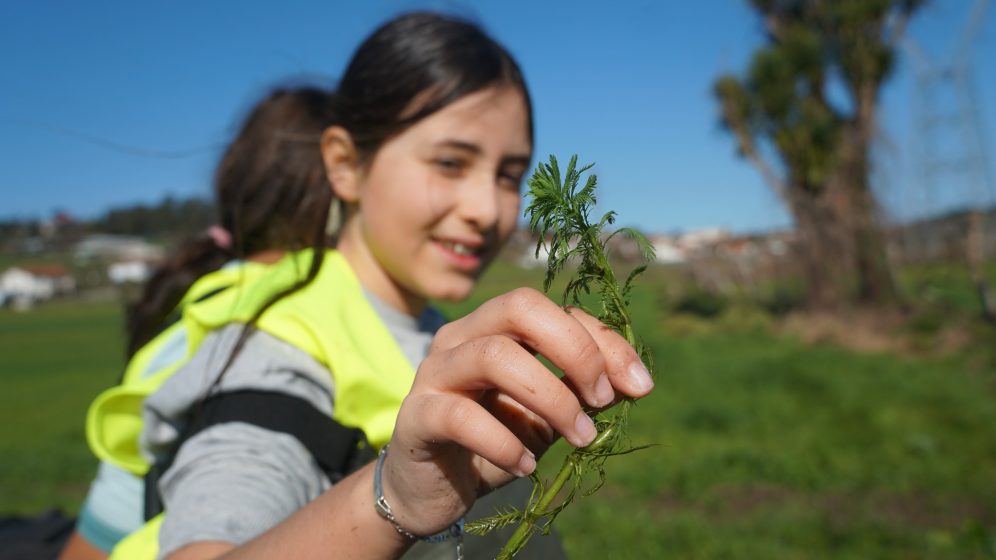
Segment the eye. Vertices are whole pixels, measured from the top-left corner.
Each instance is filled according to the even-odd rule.
[[[500,170],[497,176],[497,180],[500,187],[509,189],[517,192],[520,190],[523,177],[523,173],[510,171]]]
[[[450,176],[459,176],[467,165],[463,160],[455,158],[443,158],[437,158],[433,160],[433,165],[445,175]]]

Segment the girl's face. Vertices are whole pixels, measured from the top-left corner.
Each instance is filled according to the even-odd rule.
[[[527,111],[521,93],[513,88],[491,88],[467,95],[413,125],[381,146],[368,166],[358,166],[352,157],[349,165],[330,166],[329,173],[338,196],[349,204],[347,218],[339,237],[338,248],[353,267],[362,284],[387,303],[410,314],[419,314],[428,299],[459,300],[469,295],[477,279],[515,228],[520,206],[520,185],[531,157]],[[329,141],[323,147],[329,163]]]

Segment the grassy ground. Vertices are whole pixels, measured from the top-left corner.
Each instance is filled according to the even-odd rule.
[[[943,263],[935,263],[904,267],[897,275],[897,282],[903,294],[908,298],[919,303],[948,311],[965,311],[971,313],[977,313],[979,309],[979,299],[967,267],[963,264],[954,265]],[[996,289],[996,260],[985,264],[983,274],[991,289]]]
[[[634,321],[657,359],[658,389],[635,410],[631,432],[635,444],[658,443],[656,447],[609,461],[606,487],[567,510],[557,524],[571,558],[778,559],[961,558],[996,558],[996,369],[990,361],[976,361],[977,351],[941,358],[907,358],[886,354],[859,354],[829,345],[805,345],[788,336],[774,334],[768,318],[735,307],[713,321],[668,316],[662,310],[664,272],[650,273],[633,296]],[[471,301],[452,310],[459,315],[494,290],[523,284],[522,274],[500,268],[488,276],[485,290]],[[560,464],[557,449],[540,465],[547,470]]]
[[[996,420],[991,386],[982,379],[964,375],[954,364],[911,362],[885,356],[859,356],[833,348],[806,347],[759,332],[718,332],[659,339],[654,345],[664,365],[658,391],[638,408],[632,435],[637,442],[660,442],[660,446],[620,460],[608,487],[583,511],[569,511],[564,522],[569,549],[581,559],[594,550],[621,550],[620,558],[966,558],[996,546],[993,530],[996,519],[996,443],[991,428]]]
[[[711,322],[662,313],[660,280],[650,276],[634,296],[635,321],[658,360],[658,390],[635,410],[632,429],[633,443],[658,446],[608,462],[608,484],[596,494],[573,505],[557,522],[571,558],[778,559],[921,559],[996,558],[996,373],[989,362],[973,362],[966,356],[908,358],[887,354],[858,354],[828,345],[806,345],[768,329],[765,322],[739,319],[729,313]],[[82,439],[82,419],[88,401],[104,386],[114,381],[120,370],[120,315],[114,306],[59,303],[22,315],[0,310],[0,502],[5,511],[34,512],[57,504],[70,509],[77,507],[94,468]],[[537,285],[539,276],[498,266],[471,302],[446,308],[456,316],[489,295],[519,285]],[[541,464],[546,469],[559,463],[557,448]]]
[[[16,313],[6,309],[0,311],[0,427],[0,503],[5,511],[31,512],[58,505],[72,510],[78,507],[95,466],[84,441],[83,421],[86,407],[101,389],[115,382],[120,374],[122,363],[121,317],[117,304],[86,304],[62,301],[41,306],[30,312]]]

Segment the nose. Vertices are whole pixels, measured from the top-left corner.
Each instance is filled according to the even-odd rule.
[[[479,173],[468,179],[467,183],[460,189],[459,207],[458,211],[462,219],[473,224],[478,231],[486,231],[496,226],[499,217],[498,188],[495,176],[485,173]]]

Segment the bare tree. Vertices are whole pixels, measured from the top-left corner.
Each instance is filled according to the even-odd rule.
[[[879,210],[870,182],[872,140],[876,134],[879,92],[892,71],[896,47],[910,17],[922,4],[924,0],[751,0],[765,28],[765,44],[755,53],[744,76],[724,75],[717,80],[713,89],[720,103],[722,122],[735,137],[739,153],[757,168],[794,217],[801,249],[800,255],[808,285],[808,299],[812,306],[829,307],[856,300],[891,306],[898,299],[880,226]],[[846,94],[840,100],[830,93],[833,86]]]

